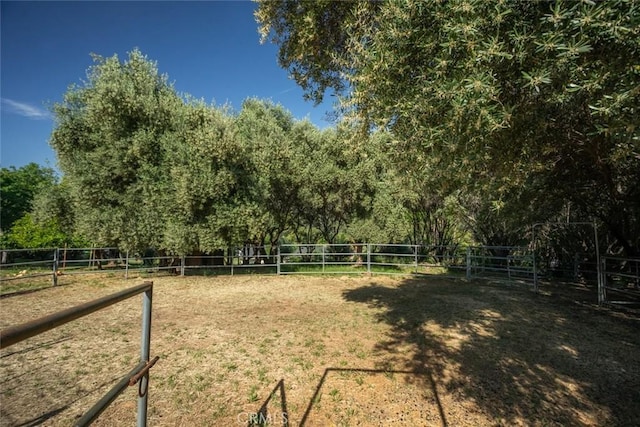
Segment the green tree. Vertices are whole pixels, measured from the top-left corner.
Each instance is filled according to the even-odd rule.
[[[357,132],[352,134],[350,140],[343,143],[353,146],[352,150],[359,151],[360,162],[365,163],[361,167],[365,172],[361,173],[359,179],[368,181],[366,185],[367,190],[366,204],[361,208],[360,215],[350,220],[346,233],[348,240],[354,243],[405,243],[410,241],[410,225],[407,219],[407,212],[402,200],[407,188],[401,184],[401,177],[390,155],[389,145],[391,141],[391,136],[388,132],[378,131],[365,138]]]
[[[358,218],[364,218],[369,214],[375,189],[376,174],[372,162],[367,161],[365,152],[348,143],[352,137],[352,129],[342,125],[335,129],[319,130],[306,120],[295,124],[292,130],[292,137],[295,145],[305,160],[300,171],[301,186],[299,204],[297,208],[295,232],[299,242],[315,242],[321,237],[326,243],[335,243],[350,223]]]
[[[63,178],[61,182],[57,183],[38,192],[33,198],[31,213],[35,222],[44,223],[53,219],[68,233],[72,233],[75,225],[75,215],[74,202],[71,196],[71,190],[67,181]]]
[[[173,154],[166,148],[178,124],[176,120],[184,103],[164,76],[159,73],[156,64],[150,61],[135,49],[123,63],[115,56],[110,58],[94,57],[95,64],[88,70],[88,81],[82,86],[71,86],[64,96],[64,100],[53,108],[57,122],[50,141],[57,153],[60,166],[69,185],[76,210],[78,231],[96,245],[117,246],[123,249],[139,250],[161,246],[164,220],[171,207],[166,172],[162,167],[166,158]]]
[[[248,233],[248,219],[250,212],[247,192],[250,182],[250,153],[240,140],[233,116],[224,109],[214,108],[200,101],[191,100],[182,110],[179,129],[167,143],[171,155],[167,158],[162,170],[167,176],[171,208],[167,214],[166,234],[162,246],[172,252],[183,254],[196,250],[208,252],[242,243]]]
[[[395,136],[401,166],[413,170],[417,164],[426,181],[443,197],[459,189],[469,198],[490,196],[490,204],[507,208],[515,206],[507,201],[518,187],[530,185],[528,200],[549,198],[572,201],[586,217],[600,218],[626,254],[638,253],[640,246],[640,145],[639,126],[640,69],[637,62],[640,43],[640,10],[636,1],[539,2],[463,0],[428,3],[404,0],[379,2],[261,2],[256,14],[263,36],[280,44],[279,61],[314,100],[320,100],[326,88],[345,89],[343,107],[361,126],[390,128]]]
[[[75,202],[72,197],[71,189],[64,177],[61,182],[43,190],[36,194],[32,203],[31,220],[35,226],[46,228],[53,228],[57,229],[56,233],[62,233],[65,238],[56,240],[72,247],[85,247],[91,244],[77,232],[76,221],[76,213]]]
[[[281,106],[267,101],[250,98],[243,103],[242,109],[236,119],[236,124],[243,142],[251,157],[251,179],[248,190],[252,211],[246,216],[250,231],[249,239],[260,246],[268,244],[273,248],[280,240],[283,234],[292,227],[294,214],[301,186],[300,171],[303,160],[293,143],[291,132],[294,122],[292,115]]]
[[[41,166],[34,163],[29,164],[19,168],[12,167],[0,169],[0,231],[8,232],[15,222],[31,211],[34,197],[42,190],[47,191],[56,184],[56,179],[55,172],[50,168]]]
[[[29,212],[15,222],[8,237],[11,246],[19,248],[45,248],[60,247],[70,242],[69,236],[65,234],[57,222],[55,218],[48,219],[46,222],[42,223],[35,221]]]

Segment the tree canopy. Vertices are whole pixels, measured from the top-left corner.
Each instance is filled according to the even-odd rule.
[[[485,200],[495,217],[515,218],[524,213],[520,225],[548,219],[569,202],[575,215],[600,220],[615,238],[617,247],[630,255],[640,252],[640,144],[638,107],[640,94],[640,9],[636,1],[541,2],[462,0],[435,2],[392,0],[377,2],[260,2],[256,15],[264,39],[270,39],[280,46],[279,61],[312,99],[320,100],[329,87],[341,93],[344,112],[365,130],[387,128],[394,135],[398,166],[419,174],[434,192],[446,196],[462,190],[462,201]]]
[[[158,70],[156,64],[134,49],[126,59],[96,57],[85,85],[70,87],[62,102],[54,107],[57,125],[50,139],[65,177],[64,190],[40,202],[41,210],[55,210],[61,197],[69,197],[75,212],[72,220],[61,218],[62,222],[72,222],[92,244],[139,251],[151,248],[175,254],[184,254],[196,251],[211,252],[237,244],[275,245],[287,234],[305,242],[321,240],[331,243],[341,240],[360,240],[362,236],[350,236],[351,224],[372,217],[377,177],[374,150],[354,150],[345,142],[353,137],[354,130],[346,126],[321,131],[308,121],[297,121],[284,108],[269,101],[248,98],[238,113],[178,94]]]
[[[328,89],[340,95],[343,118],[334,128],[322,130],[269,101],[248,98],[239,111],[208,104],[176,91],[154,62],[135,49],[125,59],[96,57],[85,84],[71,87],[54,110],[57,123],[51,139],[65,178],[58,192],[37,202],[40,211],[55,210],[64,199],[75,210],[72,216],[57,215],[60,224],[69,224],[93,243],[140,251],[150,248],[176,254],[219,249],[248,243],[272,246],[287,238],[303,243],[379,241],[445,245],[463,240],[498,245],[526,243],[531,224],[542,221],[597,220],[607,228],[609,250],[634,256],[640,249],[640,137],[638,133],[640,18],[635,2],[541,2],[458,0],[431,3],[391,0],[376,2],[260,2],[256,14],[263,36],[280,44],[279,62],[305,90],[308,98],[319,102]]]

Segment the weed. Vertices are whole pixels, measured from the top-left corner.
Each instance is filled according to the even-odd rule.
[[[312,404],[318,409],[322,408],[321,407],[322,396],[322,392],[319,392],[314,398]]]
[[[172,389],[174,389],[176,386],[176,380],[175,375],[171,374],[167,379],[167,385]]]
[[[223,368],[227,370],[228,371],[233,371],[237,370],[238,367],[237,364],[236,364],[232,362],[228,362],[228,363],[223,364]]]
[[[258,369],[257,374],[258,374],[257,379],[262,383],[268,382],[267,381],[267,369],[263,367]]]
[[[249,397],[248,399],[249,403],[256,402],[258,399],[258,392],[257,394],[258,387],[254,385],[255,386],[252,386],[249,392]]]

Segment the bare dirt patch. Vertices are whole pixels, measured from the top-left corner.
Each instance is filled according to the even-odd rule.
[[[151,353],[161,357],[151,373],[149,425],[247,426],[254,421],[307,426],[350,425],[449,425],[453,426],[540,425],[614,426],[640,424],[640,323],[638,319],[580,305],[512,286],[431,278],[425,280],[357,277],[247,276],[226,277],[155,277]],[[70,425],[138,361],[141,299],[137,297],[3,350],[0,354],[0,425]],[[138,284],[143,280],[95,279],[0,300],[0,328],[22,322]],[[135,390],[126,391],[99,419],[95,425],[132,425],[135,421]]]

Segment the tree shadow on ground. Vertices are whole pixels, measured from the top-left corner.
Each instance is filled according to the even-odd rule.
[[[477,411],[497,424],[576,425],[640,425],[640,319],[578,305],[566,300],[540,295],[519,287],[482,281],[469,282],[433,278],[421,280],[409,279],[395,285],[374,284],[345,291],[343,295],[346,300],[365,304],[377,310],[377,319],[390,325],[390,332],[377,343],[375,353],[389,365],[416,372],[427,370],[431,372],[438,387],[448,397],[443,400],[443,417],[455,424],[460,412]]]

